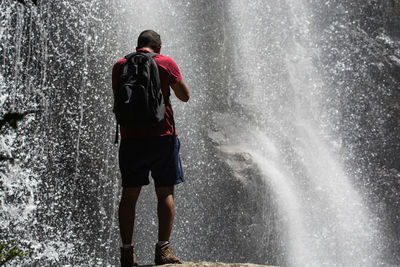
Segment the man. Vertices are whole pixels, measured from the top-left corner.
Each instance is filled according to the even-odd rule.
[[[135,214],[135,208],[142,186],[149,184],[149,171],[154,181],[157,198],[158,232],[158,241],[155,248],[155,261],[156,265],[171,263],[182,263],[172,252],[169,241],[174,219],[174,185],[184,181],[179,154],[179,146],[174,125],[173,112],[169,100],[171,86],[177,98],[184,102],[189,101],[189,91],[181,76],[178,66],[171,58],[160,54],[161,46],[160,35],[150,29],[139,34],[136,51],[142,53],[158,53],[153,58],[157,64],[160,78],[160,84],[166,105],[165,117],[160,123],[142,128],[126,128],[120,125],[121,141],[119,152],[119,163],[122,179],[122,194],[119,209],[119,225],[122,242],[121,253],[121,266],[128,266],[137,265],[135,250],[132,243]],[[114,93],[117,89],[120,66],[127,59],[123,58],[115,63],[112,74],[112,85]]]

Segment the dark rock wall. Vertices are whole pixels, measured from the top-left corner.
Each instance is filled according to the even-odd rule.
[[[319,65],[321,75],[327,85],[334,89],[332,94],[327,95],[327,107],[334,120],[336,134],[341,137],[343,146],[350,150],[352,155],[343,160],[349,164],[348,169],[358,177],[358,186],[365,189],[369,197],[371,211],[381,218],[380,225],[387,238],[385,248],[388,258],[398,263],[400,259],[398,253],[400,249],[400,204],[398,200],[400,196],[400,5],[398,0],[372,1],[312,1],[308,1],[314,14],[313,21],[313,34],[317,45],[316,50],[315,62]]]

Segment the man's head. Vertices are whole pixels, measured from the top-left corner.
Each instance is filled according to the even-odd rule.
[[[152,30],[146,30],[142,32],[141,32],[138,38],[137,45],[137,49],[143,48],[147,47],[152,49],[154,52],[159,53],[161,48],[161,39],[159,34]]]

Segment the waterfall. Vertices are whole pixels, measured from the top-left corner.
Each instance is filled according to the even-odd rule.
[[[373,209],[387,200],[379,200],[378,183],[381,178],[359,171],[354,148],[358,135],[345,115],[352,107],[341,87],[347,77],[336,74],[346,67],[339,59],[328,63],[339,70],[328,78],[322,66],[326,65],[327,51],[339,50],[333,38],[339,36],[338,27],[351,36],[353,29],[348,30],[341,23],[352,24],[341,1],[327,1],[325,5],[305,0],[265,1],[215,0],[193,1],[116,1],[100,0],[85,2],[75,0],[23,5],[13,0],[5,0],[0,5],[0,100],[1,114],[11,111],[38,110],[21,122],[17,131],[9,129],[0,135],[2,154],[15,157],[15,163],[1,162],[0,201],[1,240],[18,239],[21,245],[32,252],[31,256],[18,259],[20,264],[59,265],[118,265],[119,232],[116,213],[120,192],[120,185],[116,146],[112,144],[115,124],[112,112],[111,72],[113,63],[135,49],[137,35],[144,29],[152,29],[160,33],[163,43],[161,52],[176,61],[191,92],[190,102],[182,103],[172,96],[172,104],[181,145],[181,155],[186,182],[176,187],[176,216],[171,242],[177,255],[189,261],[247,262],[288,266],[373,266],[396,263],[395,257],[384,261],[385,241],[395,247],[399,240],[387,238],[392,233],[381,229],[390,225],[388,214]],[[152,184],[142,190],[138,203],[134,238],[140,264],[152,262],[157,227],[155,195]],[[327,15],[325,30],[320,32],[316,13],[331,12],[335,3],[337,15]],[[347,85],[347,96],[352,89],[362,95],[367,93]],[[362,46],[355,41],[348,45],[356,51]],[[362,158],[370,166],[378,162]],[[329,53],[329,59],[340,56]]]
[[[375,264],[376,251],[373,249],[378,243],[375,238],[376,230],[360,192],[353,186],[351,177],[345,171],[337,152],[345,153],[345,148],[340,147],[340,137],[333,136],[329,131],[329,117],[324,116],[324,95],[329,93],[329,89],[321,80],[312,62],[314,47],[308,33],[308,11],[301,1],[287,1],[285,11],[289,23],[282,23],[282,17],[273,14],[280,14],[283,8],[276,4],[254,1],[250,5],[237,1],[231,3],[230,10],[232,16],[236,20],[231,31],[234,37],[236,59],[234,63],[236,83],[241,85],[234,89],[234,102],[238,103],[247,111],[245,116],[232,110],[216,118],[226,139],[221,149],[224,153],[248,154],[259,169],[266,185],[271,187],[279,209],[282,214],[286,231],[286,243],[288,247],[288,264],[296,266],[331,266],[335,265],[354,266]],[[278,81],[275,77],[286,77],[286,81]]]

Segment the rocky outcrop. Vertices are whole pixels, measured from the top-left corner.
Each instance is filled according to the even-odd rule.
[[[211,262],[184,262],[184,264],[168,264],[163,266],[168,266],[187,267],[271,267],[273,266],[261,265],[254,264],[248,263],[229,263]]]
[[[319,70],[326,84],[335,89],[336,94],[327,96],[326,107],[332,110],[331,114],[337,113],[335,127],[337,135],[342,138],[343,146],[354,155],[343,160],[350,163],[348,168],[358,177],[358,183],[369,192],[368,200],[372,210],[381,218],[380,227],[388,236],[386,252],[388,257],[399,263],[400,257],[398,253],[400,246],[400,224],[398,219],[400,215],[400,205],[398,201],[400,185],[399,181],[400,173],[400,29],[400,2],[396,0],[343,1],[339,0],[330,0],[323,3],[319,1],[313,1],[315,33],[315,38],[319,48]]]

